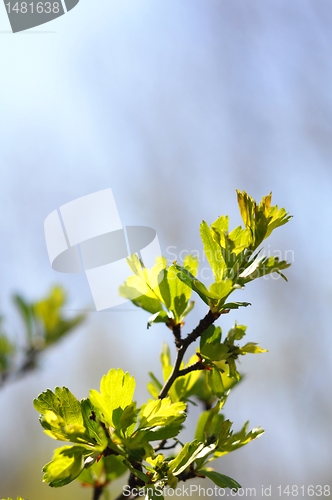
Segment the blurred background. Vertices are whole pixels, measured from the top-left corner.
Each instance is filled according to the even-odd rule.
[[[158,355],[163,340],[173,341],[163,325],[146,330],[147,314],[128,304],[99,313],[93,311],[93,304],[85,274],[58,274],[50,267],[44,239],[43,224],[45,217],[62,204],[111,186],[123,225],[144,225],[156,228],[164,255],[170,259],[190,251],[200,252],[199,223],[203,218],[210,223],[219,215],[230,214],[232,228],[240,223],[235,188],[247,190],[256,200],[273,190],[273,201],[295,215],[289,224],[276,231],[268,242],[271,253],[276,250],[293,262],[287,273],[289,284],[280,279],[256,280],[238,298],[253,303],[251,308],[233,312],[218,322],[225,331],[236,321],[248,325],[247,340],[258,342],[270,352],[260,356],[247,356],[240,365],[246,380],[235,388],[224,409],[237,430],[249,418],[251,427],[261,425],[267,432],[258,440],[218,461],[218,470],[238,480],[244,488],[254,486],[260,499],[262,487],[272,486],[272,498],[278,498],[277,485],[331,485],[332,339],[329,328],[332,296],[330,262],[332,206],[331,192],[332,136],[332,6],[329,0],[167,0],[81,0],[75,9],[51,23],[12,36],[5,8],[0,9],[1,93],[0,149],[1,237],[1,310],[5,318],[4,329],[20,342],[22,326],[12,304],[11,295],[18,291],[30,300],[38,300],[57,282],[69,292],[68,316],[87,310],[86,322],[43,357],[38,371],[0,391],[0,497],[21,495],[28,500],[91,499],[91,492],[73,484],[56,491],[42,483],[41,467],[50,460],[56,443],[43,434],[31,401],[44,389],[65,385],[79,398],[86,397],[90,388],[98,388],[100,377],[113,366],[129,370],[138,380],[137,401],[144,402],[148,369],[160,375]],[[206,311],[195,296],[196,306],[184,329],[189,333]],[[122,487],[119,483],[112,491],[113,499]]]

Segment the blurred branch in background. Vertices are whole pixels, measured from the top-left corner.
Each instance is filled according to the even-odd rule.
[[[68,319],[63,316],[63,308],[66,304],[67,298],[63,289],[58,286],[54,286],[46,297],[39,301],[35,302],[29,302],[20,295],[17,294],[12,297],[16,308],[22,319],[24,328],[23,333],[24,338],[22,345],[17,345],[3,330],[3,319],[1,316],[0,345],[0,389],[8,382],[14,381],[19,379],[38,366],[38,360],[41,354],[49,347],[57,342],[70,332],[84,320],[84,314]]]

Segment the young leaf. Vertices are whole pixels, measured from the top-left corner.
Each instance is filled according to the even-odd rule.
[[[220,343],[221,339],[221,330],[220,326],[210,325],[203,333],[200,338],[200,348],[201,350],[206,343],[212,344],[219,343]]]
[[[100,387],[100,393],[95,390],[90,390],[90,398],[91,402],[100,412],[103,416],[105,423],[110,426],[121,429],[120,420],[122,414],[125,408],[132,403],[135,387],[135,380],[128,372],[124,373],[122,369],[111,369],[108,373],[102,377]]]
[[[223,359],[227,359],[229,355],[229,351],[228,346],[223,343],[206,343],[201,350],[201,353],[203,357],[211,361],[219,361]]]
[[[264,256],[255,259],[255,260],[249,263],[248,267],[246,267],[244,271],[241,272],[239,276],[238,283],[243,285],[253,280],[275,272],[281,276],[287,282],[287,278],[280,271],[286,269],[292,265],[285,261],[281,261],[276,257],[273,256],[269,257]]]
[[[40,421],[47,434],[56,439],[75,442],[84,442],[89,441],[89,437],[84,426],[83,418],[80,403],[70,391],[65,387],[61,388],[57,386],[54,393],[49,389],[38,396],[33,403],[35,408],[41,415]]]
[[[136,404],[137,403],[133,402],[125,408],[120,418],[120,427],[123,432],[125,432],[126,435],[130,435],[133,431],[135,427],[135,424],[137,420],[137,415],[139,411],[139,410],[136,409]]]
[[[245,354],[250,353],[254,354],[268,352],[267,350],[262,348],[256,343],[249,342],[240,348],[239,347],[240,354]]]
[[[240,431],[229,435],[225,435],[224,439],[219,439],[218,445],[216,450],[214,454],[214,459],[222,456],[242,447],[263,434],[264,430],[258,427],[255,428],[248,432],[248,422],[246,422]]]
[[[178,272],[177,274],[178,278],[182,281],[200,296],[203,301],[209,306],[210,300],[210,294],[208,290],[202,282],[201,282],[185,268],[177,264],[173,264]]]
[[[214,444],[210,445],[206,445],[203,443],[195,440],[189,443],[186,443],[178,455],[174,459],[169,462],[169,469],[175,477],[176,476],[182,473],[187,467],[197,459],[202,458],[212,452],[215,448]]]
[[[220,245],[213,237],[213,232],[205,221],[202,221],[200,228],[200,233],[201,237],[204,247],[204,252],[212,269],[215,279],[218,282],[223,279],[226,266],[222,253]]]
[[[185,409],[186,411],[186,404],[182,402],[172,403],[169,397],[168,397],[161,400],[151,401],[144,406],[141,412],[141,418],[139,426],[139,429],[147,429],[159,426],[166,426],[172,424],[180,424],[185,420],[186,416]]]
[[[229,343],[233,345],[235,340],[240,340],[245,336],[247,327],[243,325],[238,325],[236,322],[233,328],[229,330],[227,337],[228,344]]]
[[[104,427],[101,424],[97,419],[95,413],[95,407],[91,403],[90,399],[88,398],[81,400],[81,408],[84,425],[90,437],[103,449],[107,448],[108,441]]]
[[[208,382],[210,387],[213,394],[219,398],[222,397],[225,391],[221,374],[220,373],[214,366],[212,370],[208,372]]]
[[[84,467],[84,461],[87,456],[91,455],[91,451],[87,451],[83,446],[76,445],[74,446],[64,446],[55,450],[53,460],[43,467],[44,476],[43,477],[43,482],[48,482],[51,487],[61,487],[67,485],[79,476]]]

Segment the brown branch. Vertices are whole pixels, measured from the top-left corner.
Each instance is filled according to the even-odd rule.
[[[179,370],[178,375],[178,377],[183,376],[191,372],[199,370],[204,370],[205,368],[205,367],[204,363],[200,360],[195,363],[181,370]]]
[[[175,344],[178,349],[181,345],[182,340],[181,335],[181,324],[175,324],[172,328],[173,333],[175,341]]]
[[[99,500],[103,492],[103,487],[101,486],[95,486],[93,492],[93,500]]]
[[[213,313],[210,309],[205,317],[201,320],[197,326],[185,339],[181,341],[180,345],[178,348],[177,356],[173,370],[160,392],[158,398],[161,399],[165,398],[167,395],[169,390],[174,382],[180,375],[180,367],[188,347],[200,337],[204,331],[218,319],[221,313]]]

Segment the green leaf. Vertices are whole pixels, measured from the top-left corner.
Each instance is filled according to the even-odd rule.
[[[218,282],[222,280],[224,276],[224,272],[226,267],[225,263],[219,243],[213,238],[213,232],[205,221],[202,221],[200,228],[200,233],[204,248],[204,252],[212,269],[215,279]]]
[[[237,490],[242,487],[241,486],[238,482],[228,476],[222,474],[214,471],[211,469],[200,469],[199,473],[201,473],[213,481],[218,487],[223,488],[228,488],[236,490]]]
[[[241,354],[244,354],[242,355],[249,353],[254,354],[268,352],[267,350],[262,348],[256,343],[251,342],[246,344],[239,349]]]
[[[245,302],[230,302],[232,303],[227,303],[222,305],[222,306],[219,310],[219,311],[222,310],[233,309],[237,309],[241,307],[246,307],[251,305],[251,303]]]
[[[255,428],[248,432],[248,423],[247,421],[239,432],[228,434],[230,435],[225,435],[223,439],[220,436],[218,446],[214,454],[214,458],[217,458],[236,450],[242,447],[263,434],[264,430],[258,427]]]
[[[90,437],[100,446],[104,449],[107,447],[108,441],[104,427],[101,424],[98,420],[95,413],[96,408],[92,405],[90,400],[88,398],[81,400],[81,407],[84,425],[87,430]]]
[[[148,429],[149,430],[138,431],[139,439],[143,442],[157,441],[170,439],[176,437],[182,429],[184,427],[179,423],[171,423],[164,426],[158,426]]]
[[[233,285],[232,280],[228,279],[222,281],[214,283],[210,286],[210,291],[209,289],[210,294],[210,298],[214,298],[219,300],[219,301],[227,297],[231,292],[233,288]]]
[[[224,394],[225,390],[223,384],[222,377],[219,371],[214,367],[211,371],[208,372],[208,382],[212,392],[215,395],[219,398]]]
[[[177,274],[178,278],[182,281],[200,296],[203,301],[208,305],[210,304],[210,297],[209,299],[210,294],[208,290],[203,283],[202,283],[197,279],[185,268],[175,263],[174,265],[178,272]]]
[[[53,460],[43,467],[44,476],[43,477],[43,482],[48,482],[51,487],[61,487],[67,485],[79,476],[84,467],[84,461],[87,456],[91,455],[91,451],[87,451],[83,446],[76,445],[74,446],[64,446],[55,450]]]
[[[124,285],[120,286],[119,291],[120,295],[130,300],[136,305],[145,309],[149,312],[154,314],[157,312],[162,310],[162,302],[169,302],[169,291],[167,291],[166,270],[167,260],[161,257],[156,259],[156,264],[149,270],[144,267],[136,254],[132,254],[127,260],[129,265],[135,274],[127,279]]]
[[[122,369],[111,369],[108,373],[102,377],[100,385],[100,393],[95,390],[90,390],[90,398],[91,402],[100,412],[103,417],[105,424],[119,429],[121,428],[120,421],[121,416],[125,408],[132,403],[135,387],[135,380],[128,372],[124,373]]]
[[[186,411],[186,404],[182,402],[172,403],[170,398],[168,397],[161,400],[151,401],[143,406],[140,417],[141,417],[139,429],[147,429],[159,426],[166,426],[172,424],[180,424],[185,420],[186,416],[185,409]]]
[[[221,247],[225,248],[225,236],[228,232],[229,221],[229,217],[227,216],[220,216],[217,220],[212,223],[211,228],[213,237]]]
[[[186,443],[178,455],[174,459],[169,462],[169,470],[172,474],[176,476],[180,474],[192,463],[197,459],[202,458],[211,453],[215,448],[214,444],[209,445],[205,445],[204,443],[195,440],[190,443]]]
[[[135,424],[137,420],[137,415],[140,411],[136,409],[136,404],[137,403],[133,402],[125,408],[120,418],[120,427],[122,431],[126,431],[126,435],[130,435],[133,431],[135,427]]]
[[[83,420],[80,403],[70,391],[67,387],[56,387],[54,393],[49,389],[39,395],[37,399],[35,399],[33,403],[35,408],[39,413],[44,414],[49,411],[50,411],[62,417],[66,424],[72,424],[83,425]]]
[[[256,258],[254,261],[250,262],[248,266],[239,276],[238,282],[241,284],[245,284],[253,280],[272,273],[275,272],[281,276],[287,282],[287,278],[281,272],[281,270],[286,269],[292,265],[285,261],[281,261],[276,257],[272,256],[270,257],[262,256],[264,257]]]
[[[162,351],[160,357],[162,367],[163,379],[165,383],[172,371],[172,367],[169,346],[164,342],[162,347]]]
[[[180,323],[183,314],[187,307],[188,302],[191,296],[192,292],[191,288],[189,286],[179,279],[175,265],[171,265],[168,270],[167,277],[170,289],[171,299],[170,309],[173,313],[175,322]]]
[[[54,393],[49,389],[38,396],[33,403],[35,408],[41,415],[40,421],[47,434],[55,439],[76,442],[90,442],[89,436],[84,425],[80,403],[70,391],[65,387],[61,388],[57,386]]]
[[[254,249],[258,247],[264,239],[270,235],[274,229],[283,225],[288,222],[291,218],[284,209],[279,209],[278,206],[271,207],[272,193],[262,198],[261,202],[258,204],[245,192],[237,191],[238,202],[241,215],[245,225],[250,231],[253,239],[252,248]]]
[[[152,372],[149,372],[149,375],[152,381],[148,383],[148,389],[151,395],[156,399],[157,399],[160,392],[162,388],[162,384],[160,382],[155,376]]]
[[[217,401],[215,406],[209,410],[208,411],[208,416],[207,416],[203,430],[204,435],[209,436],[214,433],[213,432],[213,424],[215,416],[219,414],[220,411],[223,407],[227,399],[227,396],[223,396],[220,400]]]
[[[229,330],[227,337],[227,339],[228,343],[233,344],[235,340],[240,340],[245,336],[247,327],[243,325],[238,325],[236,322],[233,328]]]
[[[101,459],[95,462],[89,467],[84,469],[78,478],[82,483],[92,485],[90,486],[95,486],[104,482],[111,482],[117,479],[127,472],[128,472],[128,468],[124,465],[123,461],[124,457],[120,456],[111,455],[106,457],[101,457]]]
[[[221,337],[221,330],[220,326],[210,325],[203,333],[200,338],[200,350],[207,343],[212,344],[216,343],[220,343]]]
[[[227,359],[229,355],[229,350],[228,346],[222,343],[206,343],[201,350],[201,353],[203,357],[211,361],[219,361],[223,359]]]
[[[164,310],[160,310],[151,316],[150,317],[148,320],[147,326],[148,330],[154,323],[160,323],[158,322],[166,323],[170,320],[169,316]]]
[[[202,412],[199,416],[198,421],[196,426],[195,437],[196,440],[202,442],[206,441],[206,437],[207,437],[204,432],[207,420],[209,416],[209,411],[207,410]]]
[[[44,330],[42,336],[46,346],[50,345],[57,341],[83,321],[85,315],[79,315],[71,319],[65,319],[61,313],[66,302],[66,296],[63,289],[58,286],[52,288],[49,294],[46,298],[31,305],[34,317],[38,322],[42,324]],[[40,325],[36,324],[36,329],[40,329]]]

